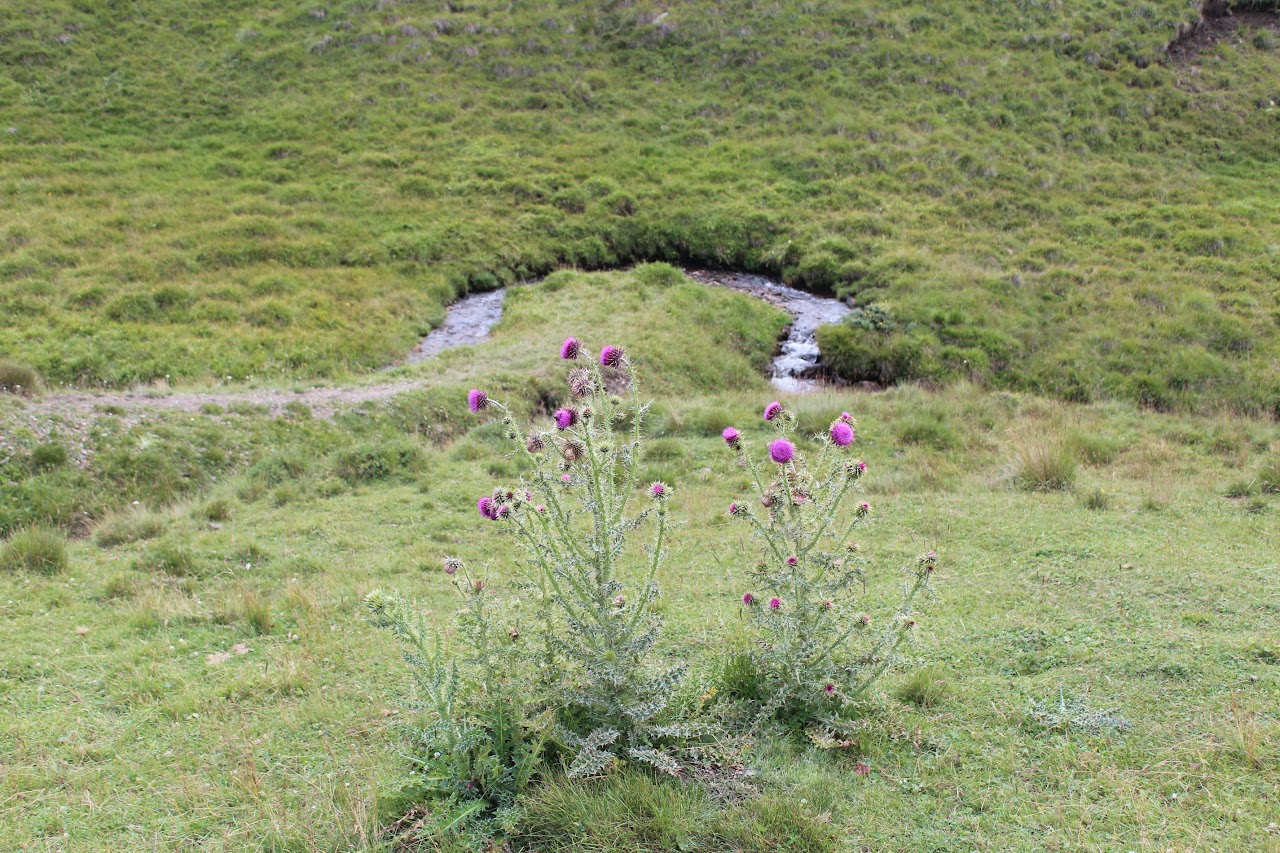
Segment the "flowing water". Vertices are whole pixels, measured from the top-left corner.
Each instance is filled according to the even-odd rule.
[[[793,288],[762,276],[743,273],[697,270],[689,270],[686,275],[700,283],[737,290],[767,301],[783,309],[793,317],[772,363],[771,382],[779,390],[797,392],[812,390],[820,384],[821,362],[816,335],[819,326],[840,321],[851,310],[837,299],[820,296]],[[403,363],[414,363],[452,347],[482,342],[501,317],[505,289],[466,296],[451,306],[443,325],[431,331],[408,355]]]

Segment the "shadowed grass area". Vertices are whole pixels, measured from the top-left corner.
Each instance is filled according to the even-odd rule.
[[[431,4],[418,2],[251,3],[198,0],[116,7],[51,0],[7,17],[0,32],[0,100],[8,104],[0,134],[0,355],[31,365],[52,384],[119,385],[162,379],[335,377],[379,367],[404,354],[456,295],[571,267],[600,268],[653,259],[758,270],[885,309],[895,328],[822,336],[830,360],[850,378],[965,380],[1076,400],[1123,398],[1159,409],[1275,412],[1280,402],[1276,229],[1273,90],[1274,53],[1248,39],[1221,43],[1189,65],[1171,65],[1162,48],[1193,10],[1180,0],[1059,4],[1005,0],[989,3],[639,3],[608,7],[581,2]]]

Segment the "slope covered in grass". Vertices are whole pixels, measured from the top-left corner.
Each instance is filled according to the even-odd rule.
[[[1193,10],[1180,0],[1086,2],[802,3],[370,2],[134,2],[105,5],[54,0],[9,11],[0,23],[0,283],[0,355],[36,366],[52,383],[117,384],[160,377],[326,376],[376,367],[403,353],[457,294],[573,265],[599,268],[649,258],[750,268],[887,307],[896,331],[830,331],[822,341],[836,365],[853,378],[963,377],[1079,399],[1118,395],[1155,406],[1273,411],[1280,400],[1278,312],[1274,138],[1280,113],[1268,106],[1276,57],[1264,40],[1217,46],[1183,67],[1170,65],[1162,48]]]

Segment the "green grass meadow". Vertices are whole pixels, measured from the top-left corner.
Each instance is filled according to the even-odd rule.
[[[443,316],[442,305],[461,293],[569,267],[601,268],[654,259],[761,271],[888,309],[902,328],[882,334],[823,338],[833,364],[851,378],[958,380],[1076,400],[1127,399],[1160,409],[1273,413],[1280,404],[1277,208],[1272,41],[1240,37],[1201,54],[1193,65],[1171,65],[1163,47],[1196,10],[1183,0],[1052,2],[761,3],[397,2],[81,2],[56,0],[29,7],[9,4],[0,26],[0,162],[0,356],[35,367],[51,385],[122,386],[159,379],[239,381],[346,376],[391,362]]]
[[[516,548],[475,513],[475,499],[523,474],[493,419],[466,411],[467,389],[480,386],[541,425],[567,397],[557,350],[565,336],[626,347],[652,405],[644,476],[673,486],[671,548],[662,577],[663,652],[690,662],[685,701],[716,704],[722,661],[741,644],[744,561],[756,544],[725,513],[750,485],[719,436],[729,424],[760,440],[769,364],[788,316],[761,301],[687,280],[679,266],[757,271],[852,303],[850,319],[818,333],[826,364],[849,383],[783,399],[810,435],[853,413],[874,521],[860,545],[873,562],[866,607],[896,598],[904,567],[931,548],[941,561],[905,666],[880,681],[858,736],[831,750],[796,737],[742,736],[735,742],[754,793],[735,799],[628,767],[599,779],[539,778],[495,851],[1280,851],[1280,199],[1278,37],[1251,27],[1176,64],[1164,47],[1199,8],[1185,0],[950,0],[946,2],[317,0],[0,0],[0,850],[398,851],[390,825],[419,817],[399,733],[408,674],[393,636],[370,625],[361,602],[375,588],[403,593],[445,630],[457,605],[440,560],[460,556],[504,592],[519,578]],[[368,386],[412,382],[401,396],[316,412],[298,400],[276,412],[244,398],[187,412],[145,408],[149,395]],[[462,295],[514,284],[490,339],[389,371]],[[65,395],[104,389],[139,393],[131,406]],[[438,837],[412,849],[469,851],[460,838]]]
[[[121,507],[68,544],[64,571],[0,571],[0,716],[7,734],[0,788],[0,846],[33,850],[166,849],[387,850],[379,828],[409,809],[394,723],[406,677],[393,638],[366,623],[360,601],[374,587],[409,594],[443,626],[456,605],[439,560],[462,555],[499,587],[513,579],[513,545],[475,515],[474,497],[520,475],[495,425],[464,410],[468,384],[491,386],[532,412],[560,370],[555,355],[570,301],[589,330],[631,347],[655,396],[646,474],[674,485],[675,528],[663,583],[667,647],[693,664],[688,690],[707,690],[743,619],[737,573],[750,542],[724,513],[748,484],[717,435],[729,423],[763,436],[758,409],[772,395],[759,372],[781,318],[746,296],[676,282],[659,266],[632,277],[568,274],[516,291],[492,340],[416,366],[443,395],[405,407],[399,403],[326,421],[226,413],[195,418],[255,447],[255,458],[175,500]],[[875,521],[862,545],[875,562],[867,603],[890,597],[915,553],[937,548],[942,568],[911,653],[927,674],[897,673],[883,681],[864,733],[846,748],[828,751],[787,739],[742,743],[761,794],[725,807],[696,787],[629,772],[586,783],[550,779],[537,786],[510,840],[521,850],[1274,850],[1280,738],[1276,584],[1280,499],[1260,485],[1280,446],[1275,425],[1241,417],[1156,414],[1125,403],[1073,404],[961,385],[936,393],[909,386],[877,394],[829,391],[789,399],[805,431],[819,431],[843,409],[856,414]],[[1093,731],[1035,716],[1032,703],[1064,700],[1124,717],[1125,729]],[[438,406],[450,416],[449,433],[431,432],[418,418]],[[740,320],[707,327],[697,308]],[[129,428],[135,439],[184,414]],[[1062,488],[1032,491],[1049,474],[1067,478]],[[699,305],[671,311],[692,293]]]

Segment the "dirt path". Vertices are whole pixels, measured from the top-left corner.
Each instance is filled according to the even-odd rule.
[[[297,391],[258,389],[188,393],[147,389],[98,393],[81,392],[51,393],[5,405],[9,412],[0,409],[0,422],[24,425],[41,437],[56,429],[63,434],[85,433],[93,418],[110,412],[133,424],[145,418],[148,412],[204,413],[215,407],[226,409],[242,406],[260,407],[273,415],[281,415],[291,403],[306,405],[315,417],[330,418],[340,408],[384,400],[429,384],[430,379],[420,378],[349,387],[318,387]],[[819,324],[837,321],[850,310],[837,300],[806,293],[759,276],[728,272],[697,271],[689,271],[690,278],[705,284],[739,290],[778,305],[796,317],[774,362],[773,381],[781,390],[804,391],[817,383],[810,377],[819,361],[815,332]],[[388,368],[420,361],[451,348],[483,342],[501,317],[505,290],[470,295],[451,306],[444,323],[425,337],[404,359]],[[0,432],[0,456],[7,442]]]

